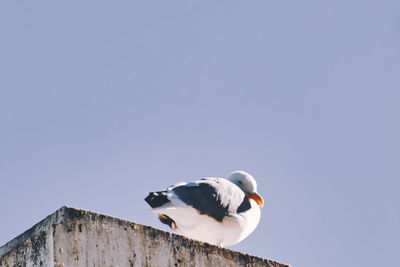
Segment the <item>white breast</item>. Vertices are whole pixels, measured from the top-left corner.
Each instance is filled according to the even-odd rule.
[[[251,204],[252,208],[245,212],[238,214],[233,214],[224,218],[222,222],[219,222],[208,216],[199,214],[197,210],[189,206],[164,209],[162,213],[167,215],[175,220],[177,227],[176,233],[190,238],[220,246],[230,246],[236,244],[241,241],[254,231],[260,220],[261,214],[259,206],[255,202],[251,200]]]

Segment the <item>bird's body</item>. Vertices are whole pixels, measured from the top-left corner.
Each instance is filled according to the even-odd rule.
[[[249,235],[257,226],[261,216],[259,205],[262,205],[262,199],[256,192],[256,184],[254,178],[250,175],[242,171],[238,171],[231,174],[228,179],[220,178],[206,178],[188,183],[180,183],[170,187],[164,191],[150,193],[145,199],[157,215],[161,222],[170,226],[176,233],[181,234],[190,238],[221,246],[230,246],[239,242]]]

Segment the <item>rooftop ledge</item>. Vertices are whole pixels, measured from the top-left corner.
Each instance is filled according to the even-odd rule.
[[[19,266],[54,266],[58,267],[71,266],[155,266],[159,267],[166,266],[265,266],[278,267],[289,266],[274,261],[242,253],[186,238],[178,235],[128,221],[88,211],[67,207],[62,207],[22,234],[0,247],[0,267]]]

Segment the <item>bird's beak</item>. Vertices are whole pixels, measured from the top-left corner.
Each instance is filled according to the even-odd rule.
[[[263,207],[263,199],[260,195],[255,192],[253,193],[249,193],[249,194],[248,198],[253,199],[259,206]]]

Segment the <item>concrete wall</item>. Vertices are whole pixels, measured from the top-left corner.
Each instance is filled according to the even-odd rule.
[[[217,247],[153,228],[127,221],[91,212],[63,207],[43,220],[21,235],[6,244],[0,248],[0,267],[11,266],[108,266],[112,267],[135,266],[268,266],[288,266],[273,261]]]

